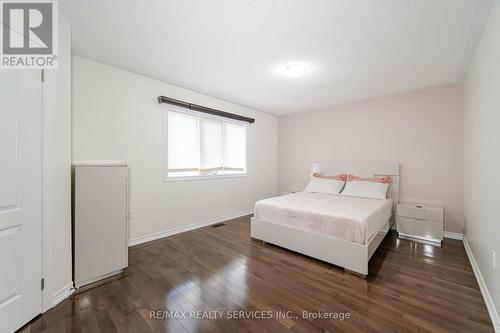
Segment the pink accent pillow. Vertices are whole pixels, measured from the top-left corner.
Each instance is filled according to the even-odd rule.
[[[348,177],[348,175],[346,174],[341,174],[333,176],[327,176],[323,175],[320,173],[313,173],[312,177],[322,178],[338,180],[342,181],[346,181]]]
[[[365,181],[381,183],[386,183],[390,184],[392,182],[392,178],[390,176],[386,176],[379,178],[364,178],[357,176],[349,174],[347,180],[350,181]]]

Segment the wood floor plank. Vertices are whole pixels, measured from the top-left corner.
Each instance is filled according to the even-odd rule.
[[[370,261],[369,274],[366,280],[347,274],[340,268],[279,247],[251,240],[249,216],[226,222],[225,226],[214,228],[208,227],[132,247],[129,252],[129,266],[122,276],[104,284],[80,293],[39,317],[23,328],[22,332],[208,332],[408,332],[416,333],[435,332],[494,332],[476,280],[462,243],[458,241],[446,239],[442,248],[399,239],[392,232],[388,235]],[[349,314],[350,318],[327,318],[301,315],[305,313]],[[218,312],[222,315],[208,318],[196,315]],[[170,314],[170,318],[160,314]]]

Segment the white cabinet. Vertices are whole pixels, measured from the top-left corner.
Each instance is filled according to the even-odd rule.
[[[443,208],[439,206],[410,203],[399,203],[396,216],[398,236],[403,237],[409,237],[419,240],[423,240],[440,244],[443,239]]]
[[[128,170],[126,165],[115,163],[87,164],[77,164],[74,169],[74,280],[76,288],[119,273],[128,265],[127,230],[127,194],[128,190],[127,181]]]

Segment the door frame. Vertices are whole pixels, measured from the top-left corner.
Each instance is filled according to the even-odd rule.
[[[46,71],[40,76],[45,78],[42,83],[42,236],[42,277],[44,280],[44,287],[42,291],[42,313],[44,313],[52,308],[70,295],[74,291],[72,278],[58,290],[54,289],[57,287],[54,283],[56,265],[54,255],[54,210],[53,199],[55,194],[53,183],[54,166],[53,162],[54,148],[48,134],[56,130],[54,120],[58,115],[54,108],[54,97],[52,95],[56,88],[56,84],[53,71]],[[71,225],[67,228],[68,232],[64,237],[64,241],[69,243],[69,249],[71,252],[71,242],[72,232]],[[67,223],[71,224],[71,218]],[[68,254],[72,259],[72,253]]]
[[[42,291],[42,314],[52,308],[53,302],[53,263],[53,226],[52,219],[53,215],[52,208],[52,197],[48,194],[52,192],[50,169],[51,171],[50,154],[50,147],[48,137],[51,127],[48,120],[46,107],[47,103],[45,96],[46,84],[42,78],[42,154],[42,241],[42,277],[44,280],[44,287]],[[44,77],[44,70],[41,70],[41,78]]]
[[[68,252],[70,266],[66,268],[68,261],[61,262],[63,268],[58,269],[55,255],[54,232],[61,224],[54,219],[59,217],[56,210],[63,207],[54,207],[55,196],[59,190],[54,182],[56,176],[55,169],[59,167],[56,163],[55,156],[61,153],[61,147],[54,147],[54,138],[49,134],[61,131],[62,126],[71,126],[71,73],[72,69],[71,64],[72,60],[71,47],[71,24],[69,20],[62,12],[58,13],[59,34],[57,37],[59,41],[59,60],[58,69],[45,70],[40,76],[42,81],[42,236],[42,276],[44,280],[44,288],[42,292],[42,313],[47,311],[66,298],[74,291],[72,277],[72,249],[71,245],[72,239],[71,214],[69,214],[68,222],[63,241]],[[63,112],[68,117],[64,123],[57,122]],[[64,285],[55,284],[55,278],[62,279],[67,279],[69,275],[69,281],[61,281]],[[71,164],[71,151],[66,151],[68,158],[68,169]],[[71,132],[64,134],[64,140],[71,140]],[[64,107],[56,102],[60,98],[64,98]],[[69,205],[63,209],[71,210],[71,198],[68,198]],[[71,197],[71,189],[69,188],[67,194]],[[70,178],[67,179],[70,187],[71,182]],[[67,177],[72,177],[69,170]],[[65,277],[58,278],[61,273]]]

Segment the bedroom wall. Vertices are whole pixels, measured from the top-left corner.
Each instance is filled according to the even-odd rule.
[[[277,117],[265,113],[208,96],[80,57],[73,56],[73,161],[92,160],[115,160],[126,161],[130,167],[130,210],[132,217],[129,227],[129,238],[136,242],[146,240],[158,233],[162,235],[182,230],[195,224],[209,222],[217,219],[250,213],[256,200],[276,195],[277,189]],[[248,127],[247,148],[247,162],[248,176],[235,178],[171,182],[163,183],[163,106],[156,101],[159,94],[255,118],[256,122]]]
[[[476,263],[482,275],[478,280],[482,289],[488,309],[498,332],[500,332],[500,258],[500,175],[498,171],[500,163],[500,96],[499,92],[500,82],[500,1],[496,1],[493,8],[465,82],[465,139],[464,156],[465,160],[464,169],[465,201],[465,238],[471,249],[473,257],[471,261]],[[496,252],[496,270],[493,266],[492,250]]]
[[[419,91],[374,98],[362,101],[336,106],[326,110],[298,113],[280,117],[279,122],[279,140],[278,185],[279,191],[303,189],[308,181],[310,166],[314,161],[345,160],[390,161],[399,162],[401,167],[400,197],[402,201],[442,204],[445,209],[445,231],[462,233],[464,224],[463,205],[463,84],[452,84]]]

